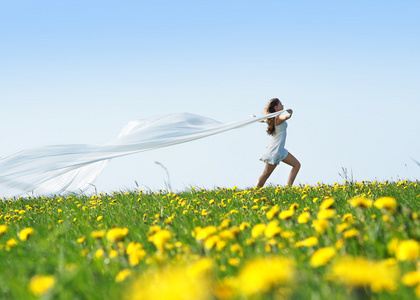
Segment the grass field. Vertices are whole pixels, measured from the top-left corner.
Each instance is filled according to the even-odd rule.
[[[236,188],[208,190],[192,189],[181,193],[136,191],[86,196],[82,195],[30,198],[0,201],[0,299],[158,299],[411,299],[420,298],[420,190],[418,182],[399,181],[395,182],[369,182],[308,186],[286,187],[240,190]]]

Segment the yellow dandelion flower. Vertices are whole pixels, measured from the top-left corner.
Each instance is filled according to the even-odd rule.
[[[380,292],[384,290],[390,291],[394,291],[397,286],[396,282],[399,272],[398,265],[392,265],[385,263],[382,261],[371,261],[361,257],[342,257],[333,263],[331,272],[328,276],[329,279],[341,283],[350,287],[361,287],[370,286],[373,292]]]
[[[262,223],[258,223],[260,224],[257,224],[252,228],[251,233],[252,237],[255,238],[260,236],[263,235],[266,227],[266,225]]]
[[[96,231],[92,231],[90,235],[92,236],[90,237],[97,239],[101,238],[105,236],[106,232],[105,230],[100,230]]]
[[[316,267],[323,266],[326,264],[335,256],[336,252],[334,248],[332,247],[323,247],[325,248],[321,248],[314,252],[310,259],[310,264],[312,267]]]
[[[213,298],[210,286],[210,271],[202,267],[196,268],[193,264],[192,266],[170,267],[162,268],[156,271],[151,271],[147,272],[137,280],[134,283],[131,287],[127,296],[127,299],[139,300],[162,299],[204,300],[209,300]]]
[[[206,249],[212,249],[221,239],[218,235],[214,235],[209,237],[205,240],[204,245]]]
[[[245,230],[245,229],[250,227],[250,223],[248,222],[243,222],[239,225],[239,229],[242,231]]]
[[[266,214],[268,220],[270,220],[277,214],[280,209],[278,204],[277,204],[271,208]]]
[[[217,232],[217,228],[214,226],[208,226],[204,228],[198,230],[198,232],[195,237],[198,241],[207,239],[210,236]]]
[[[238,281],[238,286],[240,293],[248,297],[260,295],[269,291],[279,285],[288,284],[292,282],[295,276],[294,261],[288,258],[278,257],[269,257],[267,258],[258,258],[248,261],[244,267],[240,272],[237,279]]]
[[[220,238],[225,239],[229,239],[227,240],[235,238],[235,233],[230,230],[226,229],[219,232],[219,234]]]
[[[17,245],[17,241],[13,238],[9,239],[6,243],[6,244],[8,247],[12,247],[16,245]]]
[[[411,239],[409,240],[403,240],[398,243],[398,246],[395,253],[396,258],[400,261],[415,260],[420,257],[420,243],[415,240]]]
[[[103,216],[98,216],[97,219],[97,221],[101,221],[103,218]]]
[[[392,212],[397,208],[397,203],[396,199],[389,197],[381,197],[374,202],[374,206],[378,208],[379,209],[386,209]]]
[[[118,251],[115,250],[111,250],[109,253],[109,258],[114,258],[118,256]]]
[[[356,197],[351,198],[349,202],[352,207],[361,207],[368,208],[372,206],[372,200],[369,199],[365,197],[361,196],[356,196]]]
[[[301,213],[298,218],[298,223],[303,224],[305,224],[309,222],[310,218],[310,213],[306,211],[306,212]]]
[[[309,237],[304,240],[296,242],[295,245],[297,247],[310,247],[314,246],[318,244],[318,238],[316,237]]]
[[[325,219],[321,220],[315,219],[317,220],[313,220],[312,223],[311,227],[313,227],[318,234],[322,234],[328,226],[328,223]]]
[[[285,211],[281,211],[279,215],[279,218],[282,219],[288,219],[294,215],[294,210],[283,210]]]
[[[335,246],[337,249],[341,249],[344,243],[344,240],[342,239],[340,239],[336,241]]]
[[[124,281],[127,277],[131,275],[131,270],[129,269],[124,269],[120,271],[119,272],[116,276],[115,281],[116,282],[120,282]]]
[[[99,258],[103,257],[104,253],[104,250],[100,248],[101,249],[98,249],[95,253],[95,258],[99,259]]]
[[[54,276],[50,275],[45,276],[39,275],[35,275],[30,279],[29,284],[29,289],[35,296],[40,297],[53,287],[56,281]]]
[[[2,235],[7,232],[8,227],[5,225],[0,225],[0,235]]]
[[[84,236],[82,237],[81,237],[76,240],[78,244],[79,243],[84,243],[86,241],[86,237]]]
[[[401,280],[404,285],[408,286],[412,286],[419,285],[420,283],[420,271],[413,271],[404,275]]]
[[[347,222],[345,221],[352,222],[353,222],[355,218],[351,213],[349,213],[345,214],[342,218],[342,222]]]
[[[321,204],[319,208],[321,210],[329,209],[334,203],[336,201],[332,198],[326,198]]]
[[[158,250],[159,251],[163,252],[165,250],[165,246],[171,237],[171,234],[169,230],[162,230],[152,235],[154,236],[149,237],[149,241],[152,241],[155,245]]]
[[[19,234],[19,238],[21,241],[25,241],[29,238],[28,237],[32,235],[34,231],[34,229],[29,227],[29,228],[22,229]]]
[[[357,229],[353,228],[348,230],[347,230],[343,232],[343,237],[346,239],[354,237],[358,235],[359,233],[359,231]]]
[[[266,227],[265,226],[264,234],[266,237],[271,238],[277,235],[281,232],[281,228],[277,225],[279,224],[278,220],[272,220],[274,221],[270,221]]]
[[[128,234],[129,230],[128,228],[111,228],[107,233],[106,235],[106,239],[111,242],[115,242],[123,240],[127,234]]]
[[[337,212],[333,209],[326,209],[319,211],[317,215],[317,218],[320,220],[330,219],[334,217],[336,213]]]
[[[290,205],[289,210],[294,210],[298,208],[299,208],[299,204],[298,203],[294,203]]]
[[[232,258],[232,257],[228,259],[228,264],[232,266],[238,266],[240,263],[240,259],[235,257],[236,258]]]

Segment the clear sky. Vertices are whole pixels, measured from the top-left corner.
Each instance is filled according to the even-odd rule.
[[[267,101],[274,97],[280,98],[285,106],[294,110],[293,118],[289,122],[286,147],[303,165],[295,183],[309,184],[342,182],[342,167],[357,181],[419,179],[420,168],[412,159],[420,161],[420,0],[386,1],[245,1],[98,1],[60,0],[14,1],[0,1],[0,101],[1,105],[0,132],[0,158],[31,147],[59,144],[102,144],[114,139],[128,121],[187,111],[225,122],[247,119],[252,114],[260,115]],[[246,188],[255,184],[265,165],[259,161],[268,140],[263,123],[253,125],[196,141],[112,160],[96,182],[98,193],[136,188],[135,180],[141,189],[164,189],[168,179],[165,171],[156,161],[168,168],[172,190],[182,190],[192,186],[211,189],[217,186]],[[268,182],[285,186],[290,168],[281,163]]]

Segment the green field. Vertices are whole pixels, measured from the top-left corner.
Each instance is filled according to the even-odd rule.
[[[181,193],[166,192],[132,191],[93,195],[77,195],[18,199],[13,201],[5,199],[0,204],[0,299],[165,299],[414,299],[420,296],[420,190],[418,182],[399,181],[395,182],[369,182],[289,187],[272,187],[245,190],[218,188],[214,190],[192,189]]]

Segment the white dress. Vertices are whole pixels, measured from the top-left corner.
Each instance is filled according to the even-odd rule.
[[[287,122],[285,121],[281,124],[275,126],[275,132],[266,147],[264,155],[259,159],[262,161],[273,165],[278,164],[284,159],[285,159],[288,154],[288,150],[283,147],[285,147],[286,135]]]

